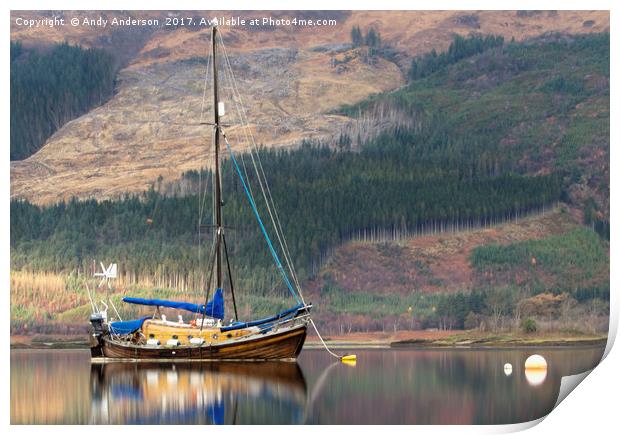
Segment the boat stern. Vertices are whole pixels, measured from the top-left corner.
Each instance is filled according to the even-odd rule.
[[[101,313],[95,313],[90,316],[89,340],[91,353],[91,357],[95,358],[104,356],[103,349],[104,336],[107,334],[107,326],[104,318]]]

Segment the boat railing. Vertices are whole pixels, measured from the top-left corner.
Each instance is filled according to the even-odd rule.
[[[254,326],[255,330],[254,334],[266,334],[270,332],[276,332],[283,328],[287,328],[291,329],[297,326],[308,323],[310,316],[310,311],[313,305],[309,304],[300,306],[285,317],[279,318],[274,318],[274,320]],[[111,329],[109,337],[113,341],[125,343],[129,343],[133,341],[133,334],[120,334],[116,333]],[[248,338],[247,334],[242,336],[231,338],[230,341],[240,341]],[[146,340],[146,338],[141,331],[137,332]],[[203,345],[197,343],[196,346]]]

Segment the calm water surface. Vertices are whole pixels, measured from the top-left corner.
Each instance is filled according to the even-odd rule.
[[[113,364],[91,365],[89,351],[63,350],[11,350],[11,424],[301,424],[500,424],[521,422],[539,418],[550,412],[558,395],[561,377],[589,370],[597,364],[603,353],[603,347],[590,348],[494,350],[357,350],[358,361],[355,367],[336,362],[322,350],[303,350],[298,363],[265,363]],[[547,372],[524,372],[524,361],[532,353],[543,355],[549,364]],[[504,363],[511,363],[514,369],[509,376],[504,373]]]

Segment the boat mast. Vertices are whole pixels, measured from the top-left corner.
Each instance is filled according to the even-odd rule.
[[[222,288],[222,272],[221,249],[220,239],[222,236],[222,219],[221,208],[222,204],[221,197],[220,166],[220,148],[219,141],[220,137],[219,118],[219,107],[216,60],[216,45],[217,27],[213,25],[212,36],[212,59],[214,115],[214,135],[213,139],[215,154],[215,182],[214,187],[215,191],[216,237],[216,250],[215,254],[216,270],[216,288]]]

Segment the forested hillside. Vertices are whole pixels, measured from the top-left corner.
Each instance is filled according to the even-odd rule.
[[[502,43],[501,39],[487,38],[457,38],[448,51],[438,56],[427,55],[414,59],[410,75],[413,79],[409,85],[393,93],[380,94],[353,106],[343,107],[342,113],[361,118],[387,112],[398,113],[392,117],[406,120],[415,119],[414,126],[396,126],[386,133],[388,140],[424,144],[430,152],[443,152],[456,160],[470,160],[472,173],[484,168],[501,173],[513,171],[522,174],[556,174],[562,179],[563,199],[576,204],[587,214],[585,223],[595,228],[604,238],[609,236],[609,33],[576,36],[549,35],[523,43]]]
[[[67,122],[101,104],[113,94],[116,65],[112,54],[100,49],[84,49],[66,44],[59,44],[41,53],[33,49],[25,50],[19,42],[11,42],[10,51],[10,86],[11,90],[10,107],[10,160],[24,159],[37,151],[50,136]]]
[[[407,86],[395,92],[379,94],[359,104],[342,108],[340,112],[357,118],[391,110],[414,122],[386,126],[366,141],[344,132],[337,143],[305,142],[300,148],[286,151],[262,150],[260,155],[301,280],[323,279],[318,270],[327,255],[345,241],[395,239],[414,235],[489,226],[547,209],[561,201],[585,212],[585,224],[593,226],[599,233],[571,228],[572,233],[539,244],[489,248],[472,253],[471,261],[483,278],[495,273],[505,257],[527,262],[533,252],[545,259],[546,252],[569,252],[595,264],[596,280],[568,290],[566,284],[531,286],[510,304],[510,314],[521,300],[548,290],[590,300],[608,295],[605,246],[609,225],[609,34],[581,36],[554,35],[520,44],[493,38],[479,50],[475,39],[456,41],[449,56],[432,67],[419,67]],[[156,185],[147,193],[102,202],[77,200],[44,207],[21,201],[11,201],[11,267],[16,270],[68,272],[75,269],[88,270],[93,259],[119,262],[124,283],[131,284],[153,278],[154,287],[202,290],[210,240],[210,196],[198,194],[211,172],[190,171],[176,185]],[[269,255],[228,159],[223,164],[224,214],[239,299],[270,312],[287,291],[275,274]],[[326,301],[322,315],[390,316],[398,319],[406,304],[420,307],[426,319],[424,326],[463,327],[470,312],[470,325],[478,326],[477,316],[493,316],[492,301],[467,288],[426,297],[413,291],[404,298],[391,294],[350,294],[329,281],[312,294]],[[545,261],[553,274],[560,274],[573,263]],[[588,241],[592,255],[579,256],[577,246]],[[477,291],[490,294],[491,280],[483,279]],[[458,314],[451,311],[461,303]]]
[[[467,41],[472,33],[497,40],[523,42],[550,32],[585,34],[609,31],[609,11],[480,11],[432,11],[298,11],[294,13],[299,19],[321,17],[337,20],[337,25],[320,28],[277,26],[265,31],[246,26],[228,27],[222,32],[235,76],[258,143],[268,147],[292,147],[309,138],[331,142],[351,119],[332,114],[340,105],[357,103],[372,94],[394,90],[405,84],[412,59],[435,49],[439,60],[457,34]],[[117,74],[114,94],[107,102],[72,121],[48,139],[42,149],[26,159],[11,161],[11,197],[25,199],[37,204],[50,204],[75,197],[116,198],[124,192],[141,193],[161,175],[167,182],[180,179],[182,173],[205,166],[203,128],[190,122],[199,119],[210,29],[206,27],[179,27],[60,26],[56,28],[19,26],[11,21],[11,41],[22,41],[24,48],[48,48],[53,44],[66,42],[86,48],[102,48],[113,53],[123,68]],[[35,20],[49,17],[89,19],[160,19],[180,19],[187,14],[183,11],[13,11],[12,16]],[[262,11],[245,11],[241,16],[261,18]],[[291,11],[271,11],[274,17],[291,17]],[[224,79],[222,100],[231,103]]]

